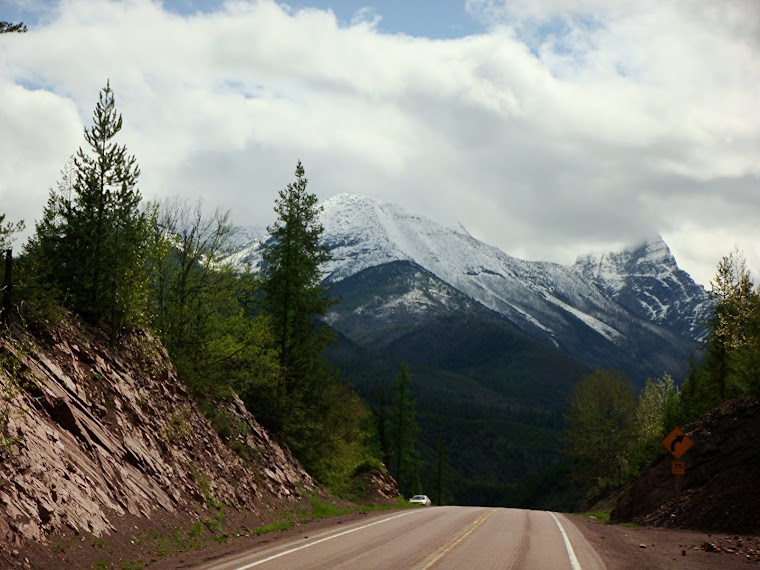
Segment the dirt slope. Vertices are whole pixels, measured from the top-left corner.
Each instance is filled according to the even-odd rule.
[[[678,460],[685,462],[685,474],[681,478],[681,496],[677,497],[675,477],[671,472],[672,455],[668,454],[653,463],[640,479],[622,492],[620,504],[619,519],[645,525],[700,530],[708,532],[755,535],[760,533],[760,431],[760,399],[742,399],[725,402],[683,430],[695,444]],[[614,510],[611,517],[614,521],[618,514]]]

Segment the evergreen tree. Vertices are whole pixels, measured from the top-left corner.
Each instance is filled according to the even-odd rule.
[[[711,282],[711,294],[714,304],[708,323],[709,334],[704,350],[704,357],[699,364],[691,363],[690,370],[681,388],[674,416],[679,418],[681,423],[686,423],[695,419],[727,399],[752,396],[760,398],[760,293],[752,282],[743,254],[736,248],[718,263],[715,277]]]
[[[331,304],[330,291],[322,282],[321,266],[330,259],[329,251],[319,242],[324,229],[318,219],[321,209],[314,194],[309,193],[303,167],[299,160],[295,172],[295,181],[279,192],[275,205],[277,221],[268,228],[271,238],[263,246],[262,309],[270,325],[279,364],[278,385],[265,393],[272,395],[273,405],[262,406],[259,398],[252,397],[247,400],[256,412],[265,414],[264,424],[275,430],[309,471],[328,483],[339,472],[347,473],[369,454],[370,445],[366,431],[362,428],[367,412],[363,404],[347,387],[339,383],[336,371],[330,366],[325,356],[325,350],[333,336],[319,318],[324,315]]]
[[[419,456],[415,446],[416,436],[419,429],[415,417],[414,401],[411,395],[411,377],[406,362],[403,362],[392,386],[393,394],[393,405],[390,418],[390,452],[392,468],[392,472],[399,485],[399,489],[403,495],[411,494],[418,490],[419,484],[418,470],[420,465]]]
[[[6,214],[0,212],[0,251],[4,251],[11,246],[12,238],[13,234],[24,229],[24,225],[23,221],[15,223],[5,222]]]
[[[432,500],[434,504],[441,505],[446,504],[446,498],[449,494],[448,482],[451,470],[449,458],[445,452],[443,441],[439,440],[436,451],[435,468],[433,476],[433,495]]]
[[[271,238],[264,246],[263,256],[264,266],[262,285],[264,311],[269,317],[276,341],[280,368],[280,383],[277,400],[279,424],[291,418],[302,425],[309,423],[315,407],[334,381],[324,356],[324,350],[331,338],[324,326],[317,322],[316,318],[324,315],[331,304],[329,289],[322,284],[321,266],[330,259],[329,251],[319,241],[324,228],[317,219],[322,209],[317,206],[317,196],[306,191],[308,182],[300,160],[295,169],[296,180],[279,193],[275,204],[276,222],[268,228]],[[288,419],[284,414],[287,400]]]
[[[377,393],[377,406],[375,414],[376,426],[380,449],[381,459],[386,468],[390,463],[390,445],[388,435],[388,413],[386,392],[384,386],[379,386]]]
[[[112,140],[122,129],[122,116],[116,111],[114,94],[108,83],[101,92],[94,112],[92,128],[85,128],[84,136],[89,148],[89,153],[80,147],[74,159],[70,172],[66,173],[57,191],[52,191],[31,247],[38,248],[42,262],[48,264],[50,277],[61,293],[63,303],[91,322],[110,326],[113,341],[123,327],[145,324],[144,312],[148,283],[146,252],[150,228],[148,217],[140,208],[141,196],[136,184],[140,173],[135,157],[127,154],[126,146],[120,146]]]
[[[12,240],[12,236],[15,232],[23,230],[24,226],[23,222],[19,222],[15,224],[5,222],[6,215],[0,212],[0,322],[6,324],[10,316],[12,303],[13,276],[12,272],[13,264],[12,250],[10,248]]]

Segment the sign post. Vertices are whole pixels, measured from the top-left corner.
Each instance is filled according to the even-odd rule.
[[[673,456],[675,459],[679,459],[694,443],[680,428],[675,428],[665,437],[661,443]],[[681,495],[681,478],[685,473],[685,463],[681,461],[673,461],[671,467],[671,472],[676,476],[676,491],[678,500],[680,501]]]

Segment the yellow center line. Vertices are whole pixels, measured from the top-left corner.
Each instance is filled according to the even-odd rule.
[[[440,560],[445,555],[449,552],[481,526],[487,518],[491,516],[497,509],[492,509],[479,518],[468,528],[460,535],[438,549],[421,563],[417,568],[419,570],[426,570],[430,568]]]

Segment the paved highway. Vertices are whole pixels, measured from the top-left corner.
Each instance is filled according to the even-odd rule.
[[[338,525],[314,535],[285,543],[261,548],[204,566],[205,570],[292,569],[328,568],[333,569],[369,569],[436,568],[477,569],[503,568],[549,570],[594,570],[606,568],[601,559],[567,516],[555,513],[514,509],[471,507],[429,507],[383,514],[349,526]]]

